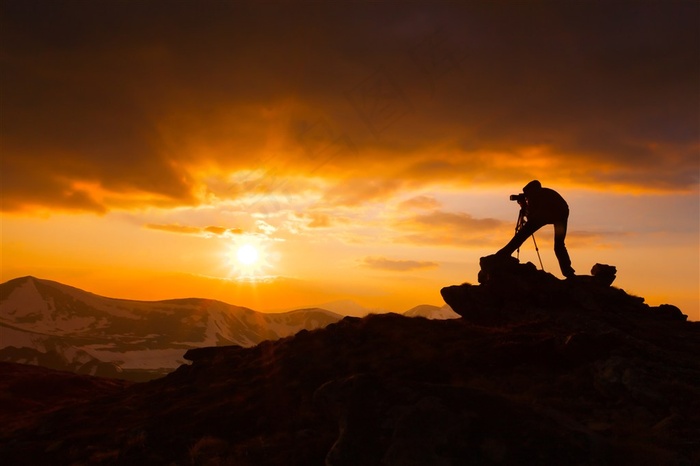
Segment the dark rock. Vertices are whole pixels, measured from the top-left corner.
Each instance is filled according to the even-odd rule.
[[[656,307],[652,307],[651,310],[656,314],[664,317],[670,320],[675,320],[686,321],[688,316],[682,313],[682,311],[677,307],[673,305],[669,304],[662,304]]]
[[[480,271],[478,277],[479,283],[483,284],[501,279],[518,272],[517,271],[520,265],[518,260],[515,257],[496,254],[480,258]]]
[[[494,303],[498,297],[484,292],[483,288],[466,283],[465,284],[446,287],[442,288],[440,292],[445,302],[449,304],[453,311],[463,317],[468,318],[475,322],[490,322],[498,318],[493,313]]]
[[[591,270],[591,274],[594,278],[596,282],[602,285],[606,286],[610,286],[614,281],[616,277],[616,267],[604,264],[596,263]]]
[[[314,395],[314,401],[324,406],[325,410],[338,422],[339,430],[339,436],[326,456],[326,466],[352,466],[362,464],[378,464],[379,460],[377,453],[381,451],[378,447],[381,435],[380,412],[387,410],[383,405],[387,397],[381,384],[377,377],[360,374],[345,379],[328,382],[318,389]]]
[[[405,381],[373,375],[360,374],[346,379],[335,380],[324,385],[315,393],[315,398],[325,405],[328,413],[339,424],[339,436],[326,458],[326,465],[330,466],[387,464],[400,466],[476,464],[483,465],[510,464],[563,464],[570,457],[586,458],[585,464],[595,464],[601,452],[590,449],[591,444],[605,443],[595,433],[584,428],[563,425],[533,408],[509,401],[477,389],[465,387]]]

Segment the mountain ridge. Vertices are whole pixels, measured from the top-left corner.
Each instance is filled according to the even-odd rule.
[[[143,381],[162,376],[188,361],[182,358],[185,351],[194,347],[229,345],[251,346],[265,340],[282,338],[301,330],[322,327],[344,317],[325,308],[309,307],[274,313],[265,313],[213,299],[192,297],[146,301],[102,296],[77,287],[29,275],[12,279],[0,285],[0,330],[3,336],[0,348],[0,361],[25,363],[83,374]],[[440,318],[457,316],[443,308],[424,305],[415,307],[424,311],[418,315]],[[364,315],[372,311],[346,299],[336,304],[357,314]]]
[[[187,349],[183,357],[190,361],[163,377],[147,382],[97,390],[87,378],[74,381],[85,395],[84,401],[66,400],[57,411],[43,404],[39,386],[30,396],[12,389],[6,403],[37,403],[22,427],[7,427],[0,455],[17,465],[122,464],[232,464],[304,466],[320,464],[331,466],[372,465],[531,465],[574,464],[584,466],[617,464],[685,466],[700,463],[700,323],[686,321],[678,310],[644,305],[644,300],[587,276],[563,282],[526,264],[512,263],[484,275],[479,285],[464,284],[443,288],[443,296],[462,318],[439,320],[388,313],[346,318],[325,326],[244,348],[236,345]],[[0,364],[0,380],[11,387],[34,376]],[[0,416],[0,425],[16,426],[18,413]],[[40,373],[36,377],[57,377],[61,375]]]
[[[251,346],[267,339],[275,339],[292,334],[302,329],[316,328],[338,320],[342,317],[324,309],[309,309],[271,315],[260,313],[248,308],[206,298],[181,298],[153,301],[142,301],[105,297],[54,281],[28,276],[14,279],[0,285],[0,328],[3,334],[0,360],[35,364],[74,372],[139,380],[162,376],[186,361],[181,358],[184,350],[195,347],[228,344]]]

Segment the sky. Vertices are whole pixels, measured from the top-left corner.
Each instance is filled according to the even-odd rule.
[[[577,274],[588,274],[595,262],[617,266],[615,285],[653,305],[674,303],[693,320],[700,320],[700,14],[698,2],[513,2],[313,2],[67,1],[3,0],[0,4],[0,123],[2,254],[1,281],[27,275],[58,281],[110,297],[152,300],[197,296],[269,312],[347,299],[371,309],[401,312],[420,304],[444,305],[439,292],[444,286],[477,281],[479,258],[499,250],[514,233],[519,207],[508,199],[533,178],[561,193],[571,208],[567,246]],[[544,269],[561,278],[554,252],[551,225],[535,233]],[[520,260],[540,264],[530,240],[521,247]]]

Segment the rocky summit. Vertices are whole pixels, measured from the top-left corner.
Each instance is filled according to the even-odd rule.
[[[2,410],[0,452],[5,464],[100,465],[390,465],[700,465],[700,323],[687,321],[675,306],[651,307],[610,284],[611,266],[597,268],[606,278],[593,274],[562,281],[527,264],[484,258],[479,285],[466,284],[444,288],[441,294],[462,319],[438,320],[389,314],[344,319],[326,327],[250,347],[230,346],[190,349],[185,356],[192,363],[154,381],[119,385],[91,382],[85,377],[59,385],[60,396],[47,387],[22,390],[31,384],[31,374],[2,365],[3,404],[31,406],[22,423],[17,423],[18,412]],[[71,386],[83,397],[74,397]]]
[[[652,307],[644,303],[644,298],[629,295],[622,290],[610,286],[616,278],[616,267],[605,264],[594,264],[590,275],[579,275],[562,281],[550,274],[538,269],[533,263],[520,264],[516,258],[493,255],[481,258],[478,279],[480,284],[476,286],[467,283],[442,289],[441,294],[446,303],[458,314],[470,321],[488,325],[499,325],[532,317],[554,319],[561,317],[562,323],[572,324],[572,328],[592,320],[613,321],[617,317],[625,321],[623,326],[632,325],[640,321],[671,320],[686,321],[687,317],[675,305],[667,304]]]

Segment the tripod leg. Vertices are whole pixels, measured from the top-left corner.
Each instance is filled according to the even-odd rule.
[[[534,233],[530,236],[532,237],[535,248],[539,261],[542,271],[545,271],[541,258],[538,246],[536,242],[535,236]]]
[[[500,250],[496,253],[508,256],[512,255],[515,251],[519,249],[524,242],[538,229],[542,226],[538,224],[532,224],[529,222],[524,222],[520,227],[508,244],[507,244]]]
[[[521,209],[516,223],[515,230],[515,232],[516,236],[517,234],[522,228],[524,224],[524,213],[523,209]],[[516,253],[516,257],[519,262],[520,248],[520,244],[517,248]]]

